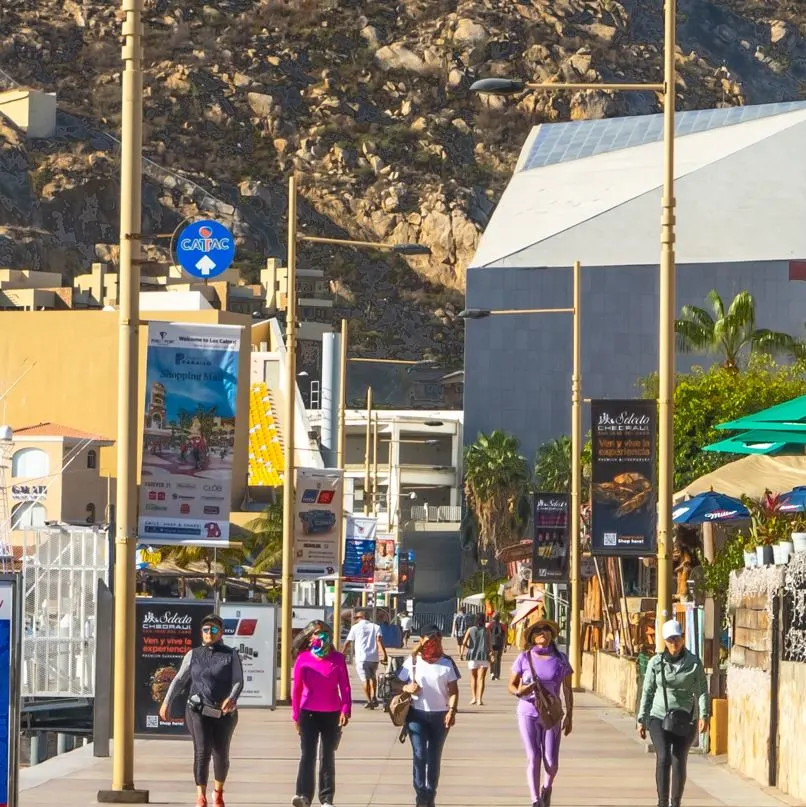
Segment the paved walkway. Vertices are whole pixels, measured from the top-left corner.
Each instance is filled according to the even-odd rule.
[[[654,790],[654,758],[635,737],[633,720],[591,694],[578,694],[574,732],[564,743],[553,802],[556,807],[655,807]],[[468,675],[463,671],[460,715],[446,745],[438,801],[439,807],[530,806],[524,760],[514,715],[514,703],[503,681],[490,683],[485,707],[469,707]],[[397,731],[384,713],[365,710],[358,703],[337,755],[337,807],[393,807],[412,804],[410,746],[397,743]],[[294,792],[299,743],[286,708],[274,712],[242,710],[234,742],[227,802],[232,807],[289,805]],[[88,747],[22,772],[21,807],[58,804],[62,807],[79,807],[93,803],[98,789],[110,786],[110,760],[94,760]],[[136,784],[149,789],[152,804],[191,806],[195,801],[191,775],[191,744],[186,741],[137,741],[136,746]],[[783,803],[721,765],[693,755],[690,762],[685,807],[780,807]]]

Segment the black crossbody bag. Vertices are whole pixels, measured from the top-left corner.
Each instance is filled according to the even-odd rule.
[[[669,710],[667,687],[664,668],[664,660],[661,655],[660,665],[663,694],[666,713],[662,723],[663,730],[668,732],[677,736],[686,736],[690,733],[693,722],[693,714],[684,710],[678,709]]]

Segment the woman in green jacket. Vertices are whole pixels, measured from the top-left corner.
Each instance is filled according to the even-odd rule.
[[[649,733],[656,753],[656,781],[658,796],[658,807],[680,807],[686,780],[686,769],[688,753],[698,730],[702,734],[708,731],[710,712],[706,677],[702,663],[698,657],[686,649],[680,623],[674,619],[663,624],[662,633],[667,649],[654,657],[648,663],[644,681],[638,720],[640,737],[644,740]]]

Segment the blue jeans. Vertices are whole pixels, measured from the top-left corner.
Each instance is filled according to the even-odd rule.
[[[407,726],[413,754],[413,781],[418,807],[433,807],[439,778],[442,752],[447,733],[445,726],[446,712],[426,712],[411,708],[408,714]]]

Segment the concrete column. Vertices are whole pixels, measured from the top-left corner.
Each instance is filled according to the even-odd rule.
[[[29,751],[29,765],[34,766],[39,764],[46,758],[46,735],[42,735],[38,732],[31,733]]]

